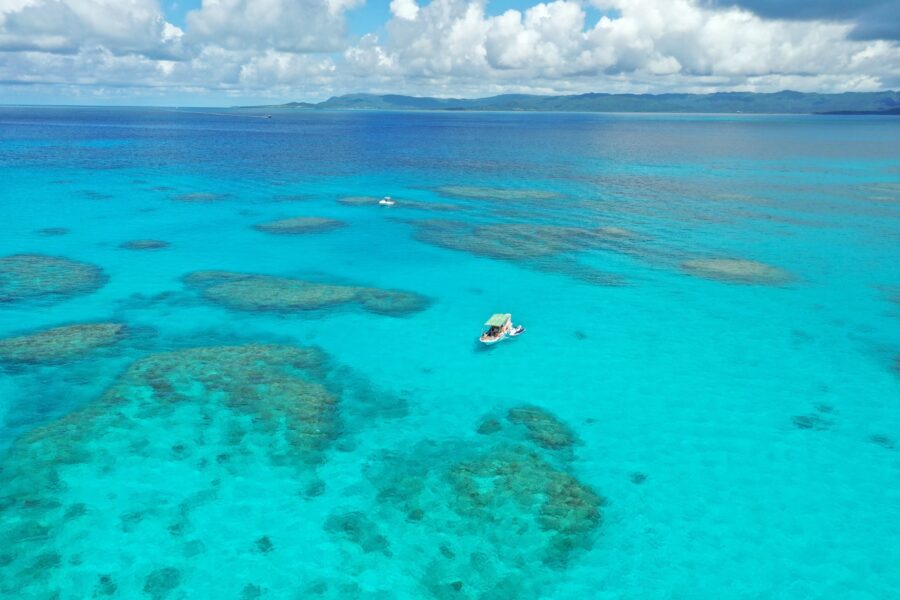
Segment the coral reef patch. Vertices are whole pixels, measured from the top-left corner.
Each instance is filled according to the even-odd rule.
[[[625,229],[604,227],[586,228],[518,223],[497,223],[477,225],[454,221],[433,219],[416,221],[415,239],[429,244],[488,258],[509,261],[538,270],[563,274],[596,285],[622,285],[625,281],[618,275],[601,271],[572,259],[569,255],[592,250],[613,250],[627,252],[638,237]]]
[[[121,243],[120,248],[132,250],[150,250],[163,249],[169,247],[170,243],[162,240],[146,239],[139,239],[137,240],[132,240]]]
[[[172,198],[178,202],[193,203],[210,203],[220,201],[225,199],[229,196],[226,194],[203,192],[196,192],[192,193],[187,193],[176,195]]]
[[[21,336],[0,339],[0,363],[28,364],[35,363],[54,363],[67,361],[84,355],[97,348],[116,344],[127,335],[126,327],[120,323],[95,323],[91,324],[76,324],[52,328]]]
[[[544,448],[552,450],[570,447],[575,443],[575,436],[569,427],[554,415],[539,407],[533,406],[523,406],[509,409],[507,416],[508,420],[512,423],[524,426],[529,439]]]
[[[391,519],[391,548],[397,560],[405,562],[429,598],[539,598],[545,596],[546,588],[576,554],[590,548],[601,521],[602,497],[536,448],[482,436],[477,443],[465,442],[465,447],[436,443],[422,443],[406,455],[387,454],[369,471],[385,519]],[[432,542],[409,545],[399,541],[424,537]],[[522,565],[531,565],[524,575]]]
[[[375,504],[366,514],[339,513],[330,517],[327,527],[352,542],[355,536],[371,546],[368,558],[356,556],[353,568],[378,569],[378,559],[370,556],[389,547],[392,565],[401,564],[421,588],[410,593],[436,598],[486,598],[521,599],[548,597],[548,589],[575,557],[591,547],[601,525],[603,498],[572,473],[574,433],[551,412],[532,406],[510,408],[505,418],[489,413],[479,421],[475,433],[461,440],[423,441],[401,452],[379,452],[368,461],[365,473],[375,489]]]
[[[892,450],[896,448],[896,445],[893,439],[886,435],[880,434],[873,434],[868,437],[870,442],[879,446],[885,449]]]
[[[325,530],[340,536],[356,545],[365,553],[377,552],[391,557],[390,545],[387,539],[379,530],[378,526],[361,511],[353,511],[346,513],[337,513],[329,516],[325,524]]]
[[[324,454],[342,430],[338,409],[344,392],[330,383],[328,358],[318,349],[278,345],[249,345],[194,348],[150,355],[133,363],[100,398],[67,416],[35,428],[14,442],[0,467],[0,597],[53,597],[54,587],[81,580],[89,591],[97,585],[97,568],[114,569],[103,550],[82,544],[76,561],[66,543],[73,533],[94,535],[103,542],[138,538],[151,547],[170,543],[189,552],[182,538],[195,529],[194,510],[220,502],[220,488],[237,486],[266,469],[279,469],[280,477],[302,489],[304,479],[324,460]],[[175,564],[150,571],[143,582],[117,580],[120,595],[170,598],[184,576]],[[108,509],[91,509],[106,496],[95,492],[101,488],[128,508],[117,519],[109,520]],[[255,544],[262,554],[272,550],[272,542],[263,535]],[[204,552],[203,542],[191,553]],[[224,502],[220,510],[228,510],[230,500]],[[100,586],[107,590],[114,584],[110,581]]]
[[[559,193],[545,190],[483,187],[479,186],[449,185],[434,188],[438,194],[449,197],[456,197],[476,200],[499,201],[513,201],[518,200],[531,201],[554,200],[564,197]]]
[[[792,276],[787,272],[779,268],[758,261],[733,258],[698,258],[684,261],[681,265],[683,270],[689,274],[707,279],[742,284],[779,286],[792,282]]]
[[[62,227],[49,227],[36,230],[35,233],[40,236],[51,237],[62,236],[66,235],[71,232],[68,228]]]
[[[344,222],[334,219],[319,217],[295,217],[267,222],[254,225],[256,230],[268,233],[287,235],[295,235],[311,233],[318,233],[330,231],[347,226]]]
[[[423,310],[430,304],[427,298],[412,292],[350,285],[330,284],[276,276],[218,271],[198,271],[182,278],[188,286],[199,291],[203,298],[231,309],[247,311],[269,311],[286,313],[330,308],[342,305],[356,305],[370,312],[392,316],[403,316]]]
[[[0,303],[40,299],[57,300],[89,293],[98,289],[106,283],[107,278],[102,269],[94,265],[61,257],[33,254],[19,254],[0,257]]]

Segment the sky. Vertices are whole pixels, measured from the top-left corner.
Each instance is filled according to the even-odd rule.
[[[900,0],[491,0],[0,0],[0,104],[64,104],[222,106],[321,100],[348,92],[393,93],[447,97],[477,97],[505,93],[569,94],[586,92],[639,93],[794,90],[816,92],[900,90]]]

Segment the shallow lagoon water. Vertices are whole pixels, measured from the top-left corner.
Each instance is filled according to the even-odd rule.
[[[102,285],[0,303],[0,337],[14,338],[72,324],[118,323],[128,332],[113,344],[63,352],[60,360],[4,362],[0,376],[0,592],[26,598],[317,598],[882,598],[900,596],[900,309],[894,300],[900,281],[900,122],[872,117],[807,117],[539,114],[277,113],[272,120],[186,111],[7,108],[0,110],[1,256],[32,254],[64,258],[102,268]],[[369,311],[350,301],[294,311],[244,310],[203,297],[185,276],[204,271],[267,275],[326,284],[411,292],[429,300],[400,315]],[[485,351],[474,342],[483,319],[504,310],[528,327],[527,335]],[[324,232],[272,236],[254,225],[299,217],[332,218],[347,225]],[[547,411],[549,434],[571,431],[572,444],[549,444],[509,414],[523,405]],[[333,397],[333,410],[299,412],[300,427],[269,407],[285,395],[302,402]],[[260,352],[259,348],[320,348],[324,358],[314,368],[280,365],[285,350]],[[476,235],[505,223],[518,224],[505,252],[488,251]],[[462,223],[457,239],[421,235],[425,220]],[[341,203],[342,197],[397,197],[393,208]],[[768,265],[778,277],[735,276],[733,268]],[[169,246],[140,250],[120,246],[132,240],[159,240]],[[630,233],[601,238],[564,227]],[[559,232],[572,233],[579,243],[560,243]]]

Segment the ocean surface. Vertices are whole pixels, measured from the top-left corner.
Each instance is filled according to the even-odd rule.
[[[880,117],[327,112],[277,112],[269,119],[253,111],[6,107],[0,115],[0,598],[302,599],[318,598],[883,599],[900,595],[900,120]],[[486,348],[477,342],[484,320],[498,311],[527,327],[524,335]]]

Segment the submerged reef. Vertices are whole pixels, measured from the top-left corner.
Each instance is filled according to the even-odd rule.
[[[526,428],[528,438],[544,448],[553,450],[573,446],[576,437],[569,427],[554,415],[539,407],[533,406],[524,406],[509,409],[507,417],[511,423],[522,425]]]
[[[622,228],[608,227],[588,228],[520,223],[499,223],[476,225],[455,221],[441,220],[423,220],[414,222],[417,227],[416,238],[427,243],[491,258],[516,261],[546,257],[595,249],[607,249],[618,246],[624,241],[637,239],[636,234]]]
[[[166,248],[170,246],[169,242],[161,240],[147,239],[141,239],[137,240],[132,240],[121,243],[119,247],[124,249],[135,250],[153,250]]]
[[[358,536],[380,551],[389,547],[394,565],[400,562],[422,589],[417,594],[437,598],[465,598],[535,599],[547,596],[547,590],[576,555],[590,548],[601,524],[603,498],[572,473],[574,433],[550,411],[532,406],[510,408],[505,418],[488,414],[479,421],[474,432],[462,440],[424,441],[401,452],[385,452],[370,458],[365,473],[376,490],[376,504],[363,518],[355,517],[345,528],[346,514],[325,527]],[[364,569],[379,569],[371,558],[358,558]],[[381,542],[378,537],[383,532],[387,539]]]
[[[286,313],[329,308],[342,305],[355,304],[370,312],[392,316],[402,316],[423,310],[429,305],[428,298],[412,292],[348,285],[330,284],[266,275],[237,273],[221,271],[198,271],[185,276],[183,280],[189,287],[199,290],[203,298],[231,309],[247,311],[269,311]]]
[[[613,250],[626,252],[639,237],[627,230],[610,227],[587,228],[517,223],[499,223],[476,225],[455,221],[433,219],[416,221],[415,239],[429,244],[494,259],[510,261],[538,270],[563,274],[595,285],[621,285],[625,282],[620,276],[602,271],[576,261],[568,255],[592,250]]]
[[[62,236],[66,235],[71,232],[68,228],[62,227],[49,227],[36,230],[35,233],[42,236],[49,237]]]
[[[325,529],[334,534],[339,535],[356,545],[365,553],[379,552],[387,556],[392,556],[387,538],[379,530],[378,525],[368,518],[363,512],[353,510],[353,512],[334,514],[329,517],[325,524]]]
[[[457,445],[423,443],[405,455],[385,455],[368,473],[377,490],[377,499],[391,525],[391,548],[396,559],[403,562],[429,596],[436,598],[539,598],[575,554],[590,548],[601,521],[602,497],[534,447],[493,437],[500,433]],[[431,542],[409,545],[400,541],[424,538]]]
[[[437,193],[444,196],[464,198],[478,200],[499,201],[526,200],[530,201],[539,200],[552,200],[564,198],[560,193],[545,190],[525,189],[497,188],[475,186],[453,185],[439,187],[435,189]]]
[[[338,200],[339,203],[349,206],[373,206],[378,204],[380,198],[367,196],[353,196],[351,197],[343,197]]]
[[[789,273],[779,268],[758,261],[733,258],[698,258],[684,261],[681,265],[683,270],[692,275],[708,279],[743,284],[770,285],[783,285],[788,283],[793,279]]]
[[[22,336],[0,339],[0,363],[49,363],[62,362],[84,355],[97,348],[115,344],[126,336],[126,327],[119,323],[97,323],[93,324],[79,324],[57,327]]]
[[[581,228],[518,223],[494,224],[476,226],[454,221],[429,220],[416,222],[418,228],[416,235],[417,239],[440,246],[492,258],[507,260],[519,260],[551,256],[588,249],[597,238],[603,234],[599,231]]]
[[[95,291],[106,283],[107,278],[102,269],[94,265],[65,258],[36,254],[18,254],[0,258],[0,302],[13,302],[36,299],[51,299],[58,300]]]
[[[195,534],[194,509],[215,505],[221,495],[231,499],[243,483],[273,469],[298,491],[342,429],[338,409],[344,393],[327,382],[331,368],[325,355],[317,349],[278,345],[251,345],[195,348],[151,355],[132,364],[99,399],[66,416],[36,428],[14,442],[0,464],[0,597],[53,597],[60,587],[79,580],[95,587],[97,574],[122,567],[103,550],[107,544],[143,544],[150,548],[170,546],[204,548],[189,541]],[[145,579],[118,579],[118,593],[128,597],[179,597],[183,578],[179,564],[148,569]],[[119,519],[110,520],[106,494],[124,508]],[[87,534],[91,542],[78,544],[77,557],[68,542]],[[261,552],[273,551],[271,542],[261,537],[256,543]],[[224,501],[218,510],[228,511],[231,500]]]
[[[293,235],[324,232],[335,230],[346,226],[345,222],[334,219],[319,217],[296,217],[261,223],[253,226],[256,230],[268,233],[288,235]]]
[[[199,192],[187,193],[174,196],[173,199],[180,202],[193,203],[211,203],[226,199],[229,196],[226,194]]]
[[[892,450],[896,448],[896,445],[893,439],[888,436],[881,434],[871,434],[868,439],[871,443],[875,444],[885,449]]]

